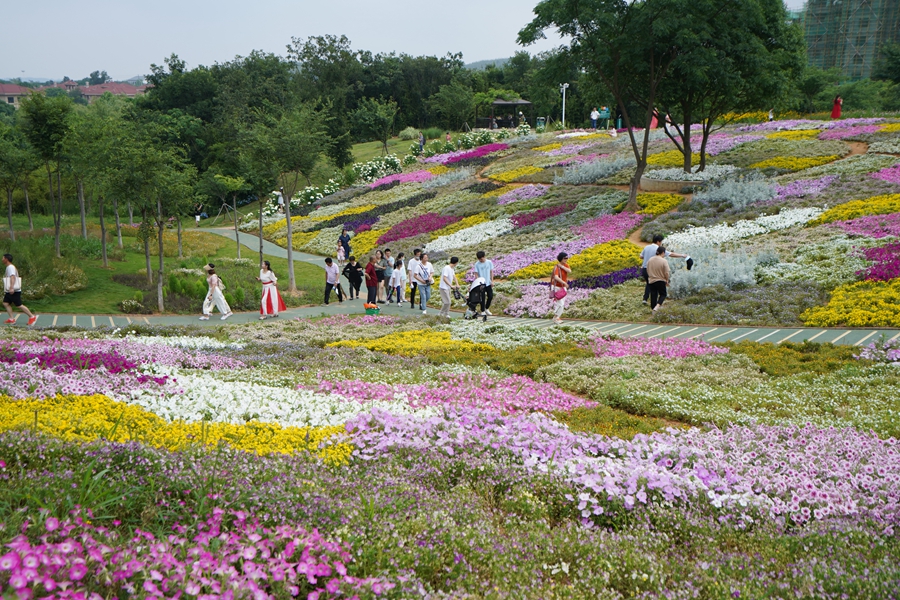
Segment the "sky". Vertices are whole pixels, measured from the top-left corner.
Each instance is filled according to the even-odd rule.
[[[417,0],[215,0],[157,0],[137,2],[133,0],[29,0],[7,3],[3,10],[4,46],[18,51],[0,53],[0,78],[83,78],[95,70],[106,70],[116,81],[150,73],[150,63],[160,64],[174,52],[191,67],[225,62],[256,49],[284,56],[291,39],[328,34],[348,36],[354,49],[443,56],[450,52],[463,52],[465,62],[507,57],[522,49],[515,42],[518,31],[532,19],[532,0],[456,0],[446,3]],[[531,51],[543,51],[560,44],[559,37],[527,48]]]

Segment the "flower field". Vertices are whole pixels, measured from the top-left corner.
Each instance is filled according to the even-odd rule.
[[[864,348],[810,344],[711,344],[701,340],[618,339],[573,326],[547,328],[386,315],[274,321],[212,328],[130,328],[126,331],[4,330],[0,354],[6,376],[0,383],[0,583],[5,598],[546,598],[893,597],[900,591],[900,459],[900,374],[897,343],[877,341]]]
[[[699,171],[699,155],[693,157],[693,173],[684,173],[682,156],[661,130],[650,131],[646,179],[694,184],[682,189],[640,193],[631,207],[623,190],[635,168],[628,136],[585,131],[502,136],[485,132],[467,137],[461,149],[434,148],[421,157],[407,156],[403,169],[317,199],[314,209],[293,219],[294,249],[324,255],[333,254],[342,227],[353,232],[352,250],[362,261],[376,249],[388,247],[409,257],[415,248],[426,248],[437,271],[458,255],[457,274],[471,281],[476,252],[483,249],[493,264],[498,310],[512,316],[547,317],[553,307],[543,290],[559,252],[568,253],[575,286],[567,301],[567,314],[617,320],[629,319],[710,324],[781,325],[855,325],[867,320],[846,311],[827,308],[832,300],[839,302],[845,286],[864,281],[875,266],[878,249],[900,241],[900,157],[900,123],[882,117],[825,121],[798,119],[726,126],[709,136],[705,170]],[[606,277],[638,266],[638,252],[655,235],[663,235],[668,249],[694,257],[694,270],[688,273],[683,260],[671,259],[673,278],[666,310],[652,314],[640,306],[641,293],[634,293],[626,310],[598,309],[610,295],[626,294],[614,288],[633,280],[633,276]],[[701,310],[709,295],[754,298],[750,303],[733,302],[728,310]],[[263,234],[272,241],[286,246],[286,223],[268,220]],[[877,307],[885,295],[869,284],[855,289],[853,297],[872,295],[870,304]],[[900,327],[895,311],[887,310],[871,323]],[[890,285],[888,268],[880,267],[880,285]],[[815,251],[806,243],[791,243],[792,239],[812,239]],[[847,243],[828,243],[842,233]],[[818,308],[831,316],[822,321]],[[604,276],[603,284],[586,284]],[[691,144],[700,148],[699,134]]]

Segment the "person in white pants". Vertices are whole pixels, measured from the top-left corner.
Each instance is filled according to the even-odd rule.
[[[207,279],[209,290],[203,305],[203,315],[199,320],[209,320],[214,306],[222,313],[221,320],[225,320],[233,314],[222,292],[224,285],[216,274],[214,264],[208,264],[203,268],[208,274]]]
[[[455,267],[459,261],[458,257],[454,256],[450,260],[450,264],[446,265],[442,270],[439,288],[442,304],[440,316],[449,318],[449,312],[451,305],[451,294],[452,290],[460,287],[455,271]]]

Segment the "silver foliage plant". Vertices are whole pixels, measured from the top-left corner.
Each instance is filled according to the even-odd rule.
[[[566,167],[562,174],[555,177],[554,184],[589,184],[608,177],[624,169],[635,165],[635,159],[621,158],[613,160],[604,160],[577,164],[572,166]]]
[[[455,169],[446,173],[436,176],[429,180],[427,180],[422,183],[422,187],[428,189],[439,187],[474,177],[474,169],[471,167],[462,167],[464,168]]]
[[[731,288],[741,285],[755,285],[757,269],[766,265],[770,265],[778,262],[778,256],[773,250],[764,250],[754,254],[723,252],[707,248],[695,248],[686,253],[695,261],[692,270],[685,269],[683,259],[669,259],[673,269],[669,291],[673,297],[682,298],[698,292],[706,287],[720,285]]]
[[[729,179],[708,185],[694,194],[693,199],[707,204],[711,203],[728,204],[734,208],[743,208],[751,204],[768,201],[775,197],[775,188],[761,177],[747,176],[734,179]]]

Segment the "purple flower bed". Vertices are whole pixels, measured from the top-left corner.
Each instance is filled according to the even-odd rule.
[[[333,393],[365,403],[382,401],[395,402],[400,398],[414,408],[457,406],[493,410],[507,414],[527,413],[545,411],[567,411],[581,407],[593,407],[597,403],[565,392],[553,384],[536,382],[529,378],[518,375],[497,379],[483,375],[465,374],[445,374],[433,385],[411,384],[391,384],[373,383],[359,380],[321,381],[317,390],[326,393]]]
[[[550,188],[548,186],[537,184],[529,184],[516,188],[499,196],[497,205],[506,205],[521,200],[533,199],[544,196]]]
[[[885,168],[877,172],[871,174],[872,177],[886,181],[895,184],[900,185],[900,162],[892,167]]]
[[[826,176],[816,179],[800,180],[791,182],[786,185],[775,185],[776,196],[770,201],[768,201],[769,204],[783,201],[788,198],[811,196],[817,195],[821,193],[835,181],[839,179],[839,176]]]
[[[827,224],[826,227],[839,228],[848,234],[864,236],[875,238],[892,237],[900,237],[900,213],[894,213],[883,215],[870,215],[851,220],[837,221]]]
[[[712,134],[707,141],[706,152],[709,156],[715,156],[729,151],[742,144],[759,140],[765,137],[761,135],[745,135],[731,136],[727,134]],[[699,141],[697,148],[699,152]]]
[[[343,226],[347,231],[363,231],[362,227],[366,226],[368,231],[381,217],[376,215],[371,215],[363,218],[345,222]]]
[[[824,129],[843,128],[872,125],[884,122],[884,118],[853,118],[834,121],[822,121],[801,119],[793,120],[781,120],[756,124],[747,125],[737,128],[737,131],[746,132],[769,132],[792,129]]]
[[[556,302],[550,298],[548,283],[521,286],[522,296],[507,307],[504,312],[512,317],[526,317],[543,318],[548,316],[553,310]],[[590,289],[570,289],[565,299],[566,305],[588,297],[594,291]]]
[[[820,140],[839,140],[864,134],[869,134],[874,133],[880,130],[880,126],[874,125],[864,125],[855,127],[841,128],[836,127],[825,131],[818,136]]]
[[[866,259],[875,263],[868,268],[857,272],[857,274],[868,280],[886,281],[900,277],[900,241],[881,247],[869,248],[863,249],[862,253]]]
[[[423,163],[434,164],[444,164],[442,165],[452,164],[467,160],[481,158],[491,153],[500,151],[509,148],[508,144],[498,143],[487,144],[470,150],[462,150],[454,152],[436,155],[423,159]]]
[[[542,208],[531,212],[515,214],[510,217],[511,221],[516,228],[526,227],[572,210],[575,208],[576,204],[563,204]]]
[[[552,156],[558,156],[577,153],[597,145],[596,142],[589,142],[587,143],[579,143],[561,146],[563,147],[543,152],[545,155]]]
[[[44,348],[33,350],[21,350],[17,348],[18,344],[3,341],[0,345],[0,363],[22,364],[33,361],[38,368],[50,369],[58,373],[67,373],[72,371],[104,368],[110,373],[114,374],[135,369],[138,364],[114,351],[78,353],[56,347]]]
[[[373,189],[382,186],[392,184],[415,183],[420,183],[428,180],[434,177],[432,173],[426,170],[422,170],[406,173],[398,173],[381,178],[369,184],[369,187]]]
[[[556,166],[565,166],[582,163],[590,162],[608,157],[610,154],[590,154],[586,155],[577,155],[560,161],[554,164]]]
[[[425,214],[412,218],[397,224],[381,235],[377,241],[379,245],[401,239],[425,233],[436,231],[453,223],[460,221],[463,217],[455,216],[447,216],[434,213],[425,213]]]
[[[598,289],[606,289],[633,279],[640,278],[640,267],[630,267],[607,274],[576,279],[569,282],[569,289],[587,289],[591,290]]]
[[[696,355],[723,354],[728,352],[728,348],[712,346],[707,342],[697,339],[651,339],[638,337],[625,339],[610,339],[603,336],[591,339],[588,344],[597,357],[659,356],[672,359]]]
[[[579,226],[572,227],[572,232],[590,241],[592,245],[600,244],[619,239],[623,239],[643,221],[649,216],[626,212],[617,214],[605,215],[586,222]]]

